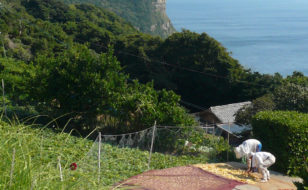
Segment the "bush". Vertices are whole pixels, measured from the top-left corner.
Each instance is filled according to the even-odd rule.
[[[253,119],[252,122],[254,136],[260,140],[264,146],[264,150],[273,153],[277,157],[276,162],[273,166],[277,171],[283,172],[288,174],[297,175],[307,180],[308,178],[308,114],[300,113],[293,111],[267,111],[258,113]],[[307,181],[304,181],[305,185],[307,185]]]
[[[231,153],[231,148],[227,141],[224,138],[209,134],[204,131],[204,129],[197,127],[193,127],[189,126],[187,127],[176,128],[170,129],[162,128],[158,128],[156,134],[154,146],[154,150],[157,152],[161,152],[166,153],[177,155],[186,155],[203,156],[210,159],[210,161],[226,161],[227,152]]]

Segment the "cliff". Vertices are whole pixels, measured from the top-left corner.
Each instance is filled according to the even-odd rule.
[[[132,24],[135,28],[144,33],[161,36],[161,37],[165,38],[171,34],[176,31],[166,13],[166,0],[61,0],[67,3],[89,3],[94,4],[98,6],[103,7],[114,12]]]

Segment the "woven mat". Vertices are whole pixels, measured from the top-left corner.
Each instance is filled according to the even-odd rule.
[[[114,186],[115,189],[119,189],[122,188],[126,189],[143,190],[206,190],[229,190],[233,189],[236,185],[245,184],[238,181],[224,178],[203,170],[197,167],[191,166],[183,166],[181,167],[177,167],[160,170],[152,170],[130,178]]]

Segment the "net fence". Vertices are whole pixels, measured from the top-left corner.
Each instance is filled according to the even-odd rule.
[[[99,134],[93,144],[88,153],[82,159],[78,161],[78,172],[85,176],[84,185],[78,184],[88,190],[93,186],[100,186],[109,189],[117,182],[126,179],[130,177],[152,169],[162,169],[170,167],[187,165],[191,164],[204,163],[216,157],[219,151],[222,140],[220,137],[214,135],[215,130],[213,126],[204,127],[200,126],[192,127],[155,126],[137,132],[124,134],[111,135]]]

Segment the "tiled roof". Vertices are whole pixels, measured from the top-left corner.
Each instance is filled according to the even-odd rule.
[[[222,123],[226,123],[230,122],[231,123],[235,122],[235,113],[241,108],[247,105],[251,104],[251,102],[249,101],[245,102],[243,102],[230,104],[218,106],[210,107],[209,109],[221,122]]]

